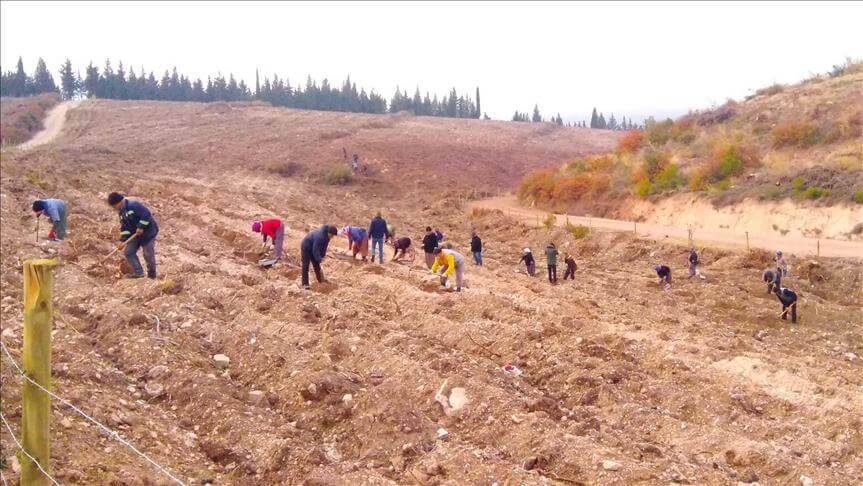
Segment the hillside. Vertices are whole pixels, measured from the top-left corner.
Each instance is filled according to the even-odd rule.
[[[818,484],[848,484],[863,475],[863,410],[861,262],[853,259],[801,260],[790,254],[792,274],[784,283],[802,294],[800,324],[777,320],[778,306],[759,280],[770,255],[700,248],[706,280],[683,278],[685,247],[596,231],[578,239],[566,231],[538,229],[495,211],[467,211],[467,200],[508,189],[527,170],[614,147],[617,134],[542,125],[295,111],[252,105],[88,101],[68,112],[65,128],[54,142],[25,151],[4,150],[0,162],[0,247],[2,339],[20,361],[22,259],[58,253],[63,264],[55,272],[54,390],[127,438],[189,484],[267,485],[272,484],[737,484],[796,484],[803,475]],[[486,267],[468,266],[464,292],[448,293],[418,264],[351,262],[343,237],[333,241],[323,269],[330,282],[300,290],[297,248],[307,230],[323,223],[364,225],[376,210],[417,242],[425,225],[439,226],[465,254],[472,227],[484,237]],[[170,484],[155,469],[64,407],[55,404],[52,429],[53,471],[62,484]],[[118,280],[118,260],[97,264],[115,245],[116,215],[102,200],[113,189],[147,202],[162,228],[157,246],[160,280]],[[540,276],[530,278],[515,265],[525,245],[539,254],[549,239],[578,259],[577,279],[552,286]],[[70,238],[59,247],[34,241],[31,199],[47,195],[63,197],[70,205]],[[252,218],[278,215],[286,223],[286,261],[270,271],[255,266],[260,238],[248,230]],[[321,182],[344,148],[368,163],[370,173],[338,186]],[[5,360],[2,367],[2,412],[16,427],[20,420],[20,384]],[[675,287],[666,293],[658,287],[650,266],[659,260],[675,268]],[[439,389],[451,396],[463,387],[468,404],[448,414],[434,398]],[[4,431],[4,476],[15,482],[14,462]],[[217,352],[231,358],[227,371],[213,366]],[[512,363],[524,373],[504,371]]]
[[[720,207],[749,201],[770,203],[789,200],[804,207],[863,205],[863,64],[850,62],[840,70],[790,86],[775,85],[759,90],[745,100],[728,102],[710,110],[693,112],[678,119],[648,123],[644,132],[628,132],[615,151],[603,156],[577,158],[564,164],[556,171],[534,173],[521,182],[519,195],[524,202],[535,202],[549,208],[591,210],[610,215],[631,216],[627,209],[639,198],[655,203],[685,195],[691,195]]]
[[[0,97],[0,145],[4,146],[17,144],[27,141],[42,128],[42,121],[51,107],[58,103],[60,98],[58,94],[48,94],[21,98],[15,97]]]

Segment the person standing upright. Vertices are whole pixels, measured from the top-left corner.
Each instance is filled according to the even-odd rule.
[[[383,253],[384,241],[389,232],[387,223],[379,211],[371,221],[368,232],[372,244],[371,255],[371,260],[373,263],[376,253],[376,249],[379,256],[379,263],[383,263],[384,254]]]
[[[553,284],[557,283],[556,267],[558,252],[553,242],[549,242],[545,250],[546,258],[547,258],[548,276],[549,282]]]
[[[470,248],[471,246],[471,252],[472,252],[475,264],[481,266],[483,265],[482,254],[483,247],[482,246],[482,240],[475,230],[472,235]]]
[[[426,233],[422,241],[422,246],[425,256],[425,260],[427,268],[431,269],[435,259],[434,249],[438,247],[439,242],[437,237],[430,226],[426,226]]]

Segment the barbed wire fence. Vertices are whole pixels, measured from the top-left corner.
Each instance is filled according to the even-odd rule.
[[[96,426],[108,436],[121,443],[160,472],[181,486],[186,486],[184,482],[120,435],[119,433],[101,423],[64,398],[59,396],[41,385],[27,375],[14,358],[6,345],[0,339],[0,346],[3,352],[3,356],[11,365],[21,380],[25,380],[55,400],[68,407],[85,419]],[[17,439],[11,427],[0,411],[0,418],[19,450],[32,461],[42,473],[54,484],[59,486],[59,484],[53,477],[49,475],[45,468],[28,453]],[[3,485],[8,484],[3,476]]]

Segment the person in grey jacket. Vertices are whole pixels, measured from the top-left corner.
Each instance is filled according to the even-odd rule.
[[[48,239],[53,241],[64,240],[66,235],[67,225],[67,207],[64,201],[58,199],[49,198],[33,201],[32,208],[37,218],[44,215],[50,219],[52,223],[52,228],[48,234]]]

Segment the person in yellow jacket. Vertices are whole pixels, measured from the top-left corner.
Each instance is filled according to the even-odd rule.
[[[444,248],[436,247],[433,252],[435,256],[431,271],[440,275],[441,285],[446,286],[448,279],[455,273],[456,282],[455,291],[460,291],[463,282],[464,270],[464,256],[453,250]]]

